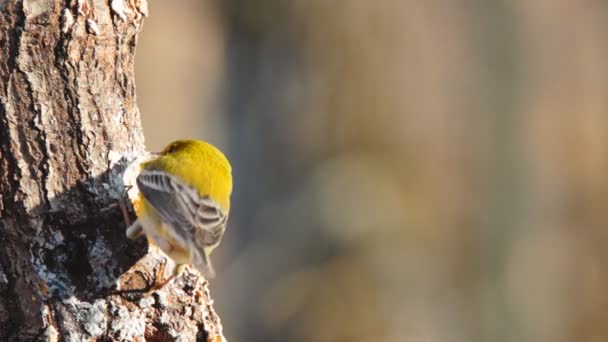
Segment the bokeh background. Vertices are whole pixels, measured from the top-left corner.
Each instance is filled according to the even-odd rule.
[[[562,0],[298,1],[183,0],[150,2],[150,13],[139,41],[136,66],[138,98],[149,150],[157,150],[179,136],[209,140],[222,148],[233,162],[235,182],[234,205],[224,244],[213,254],[218,276],[211,286],[229,341],[417,341],[428,342],[491,341],[608,341],[608,18],[608,2],[601,0],[569,1]]]

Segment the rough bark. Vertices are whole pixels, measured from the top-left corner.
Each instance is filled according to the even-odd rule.
[[[198,275],[187,273],[159,291],[145,292],[155,280],[155,273],[166,258],[155,247],[148,247],[145,241],[129,242],[124,235],[125,223],[119,209],[114,206],[123,193],[121,175],[126,163],[145,151],[138,109],[135,101],[134,58],[137,36],[147,12],[146,0],[48,0],[8,1],[0,0],[0,341],[88,341],[122,341],[223,340],[220,321],[212,308],[206,281]]]

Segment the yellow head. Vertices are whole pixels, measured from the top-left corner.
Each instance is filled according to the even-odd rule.
[[[199,194],[203,197],[209,197],[216,202],[228,213],[230,206],[230,197],[232,190],[232,181],[231,166],[229,162],[222,152],[211,144],[197,140],[178,140],[168,145],[160,154],[160,156],[142,164],[142,169],[149,170],[157,170],[166,172],[178,177],[184,182],[198,190]]]

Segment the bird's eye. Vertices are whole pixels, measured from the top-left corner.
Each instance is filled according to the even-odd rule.
[[[166,149],[162,152],[165,153],[171,153],[175,151],[176,150],[176,146],[173,144],[172,144],[165,148]]]

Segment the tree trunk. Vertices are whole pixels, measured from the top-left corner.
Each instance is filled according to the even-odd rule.
[[[212,307],[206,280],[188,272],[159,291],[145,291],[157,280],[155,274],[167,258],[154,247],[148,247],[145,240],[130,242],[125,237],[126,224],[116,203],[123,193],[122,173],[127,163],[145,151],[138,108],[135,101],[134,58],[137,36],[147,12],[146,0],[48,0],[0,1],[0,341],[88,341],[118,341],[224,340],[219,320]]]

